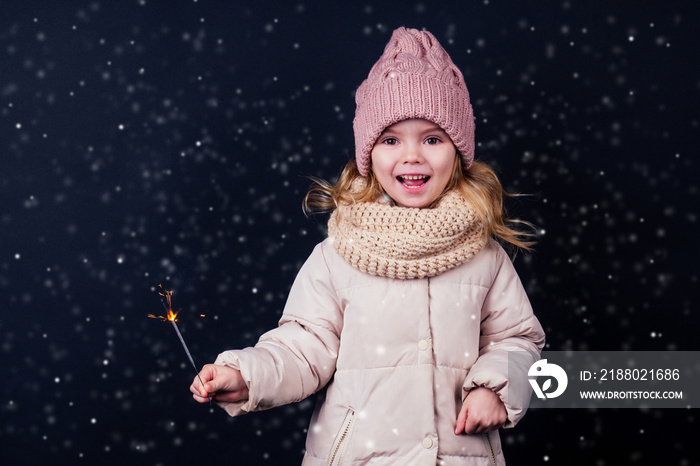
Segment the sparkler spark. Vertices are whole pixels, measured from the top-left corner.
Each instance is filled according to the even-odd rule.
[[[162,298],[161,301],[166,311],[166,316],[157,316],[149,313],[148,317],[171,322],[183,347],[203,388],[204,384],[199,374],[199,372],[191,354],[177,325],[177,313],[172,310],[172,297],[173,291],[166,290],[159,284],[160,289],[159,294]],[[211,404],[211,396],[209,400]]]

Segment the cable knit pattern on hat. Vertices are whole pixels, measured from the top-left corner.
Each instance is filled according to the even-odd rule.
[[[450,58],[448,54],[431,33],[414,29],[399,28],[395,30],[381,57],[371,70],[367,79],[361,84],[356,93],[356,112],[353,124],[355,133],[356,159],[359,171],[364,177],[369,173],[371,149],[386,127],[403,120],[413,118],[423,118],[439,125],[449,136],[462,157],[464,170],[468,169],[474,159],[474,117],[463,75]]]
[[[468,261],[482,249],[486,243],[483,227],[475,212],[457,192],[451,191],[439,200],[435,208],[406,208],[379,203],[365,202],[342,205],[332,213],[328,225],[329,235],[337,252],[354,267],[365,273],[391,278],[406,279],[432,277]]]

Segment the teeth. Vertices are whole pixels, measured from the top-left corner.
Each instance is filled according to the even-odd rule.
[[[397,178],[402,184],[404,186],[411,189],[418,189],[422,187],[426,183],[430,176],[424,175],[402,175],[397,177]],[[423,182],[417,185],[406,184],[411,181],[420,181],[422,180]]]

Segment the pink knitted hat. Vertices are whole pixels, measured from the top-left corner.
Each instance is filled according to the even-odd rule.
[[[464,170],[469,169],[474,157],[474,135],[475,127],[473,113],[463,75],[434,36],[430,32],[400,27],[395,30],[380,59],[372,68],[367,79],[361,84],[356,93],[356,112],[353,124],[355,133],[356,159],[359,171],[365,177],[369,172],[371,151],[377,139],[386,127],[403,120],[413,118],[423,118],[439,125],[450,137],[462,157]]]

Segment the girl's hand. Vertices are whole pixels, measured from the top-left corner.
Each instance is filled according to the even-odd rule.
[[[206,403],[212,400],[220,402],[235,402],[248,399],[248,389],[239,371],[229,367],[211,364],[207,364],[203,368],[198,377],[195,377],[190,387],[194,399],[200,403]]]
[[[504,405],[498,396],[490,389],[483,387],[478,387],[471,390],[465,399],[457,419],[455,430],[456,436],[463,432],[467,434],[483,433],[500,428],[507,421],[507,413]]]

